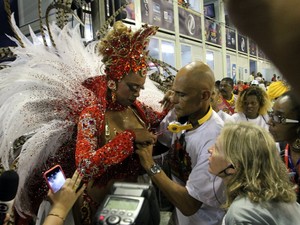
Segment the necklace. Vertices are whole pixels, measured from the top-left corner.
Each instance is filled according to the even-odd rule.
[[[235,94],[231,93],[232,96],[230,100],[225,99],[231,106],[234,102],[234,95]]]
[[[127,106],[124,110],[120,111],[111,111],[107,116],[105,123],[105,136],[106,142],[112,138],[119,132],[121,132],[127,129],[143,128],[147,129],[147,125],[145,121],[140,117],[137,111],[133,108],[129,106]]]
[[[138,114],[136,111],[137,110],[135,110],[131,107],[128,108],[131,109],[131,110],[134,114],[143,127],[148,129],[149,127],[146,126],[146,124]]]

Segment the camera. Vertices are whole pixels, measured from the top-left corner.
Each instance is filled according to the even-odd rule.
[[[117,224],[124,225],[132,225],[136,224],[143,225],[158,225],[160,221],[160,211],[156,196],[155,190],[152,185],[144,184],[131,183],[121,182],[115,182],[111,190],[110,194],[106,196],[104,200],[98,209],[94,218],[93,225],[113,225]]]

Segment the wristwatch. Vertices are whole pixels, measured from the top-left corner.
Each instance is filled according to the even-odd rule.
[[[150,168],[148,171],[149,176],[152,176],[161,172],[161,167],[156,163],[154,163]]]

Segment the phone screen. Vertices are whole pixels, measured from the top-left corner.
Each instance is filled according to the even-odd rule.
[[[61,167],[57,166],[52,169],[51,169],[45,173],[45,176],[47,180],[48,184],[54,193],[61,189],[64,184],[66,179],[65,178],[63,171],[62,172]]]

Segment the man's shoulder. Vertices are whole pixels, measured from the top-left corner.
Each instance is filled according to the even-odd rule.
[[[201,136],[202,136],[201,140],[207,139],[209,140],[217,137],[219,134],[224,125],[224,122],[220,117],[214,110],[213,113],[210,119],[208,120],[194,131],[192,135],[193,136],[197,136],[198,139],[200,135]]]
[[[207,122],[209,122],[209,127],[214,127],[218,129],[222,129],[223,125],[224,127],[224,122],[223,120],[217,112],[213,111],[213,113],[211,117]]]

